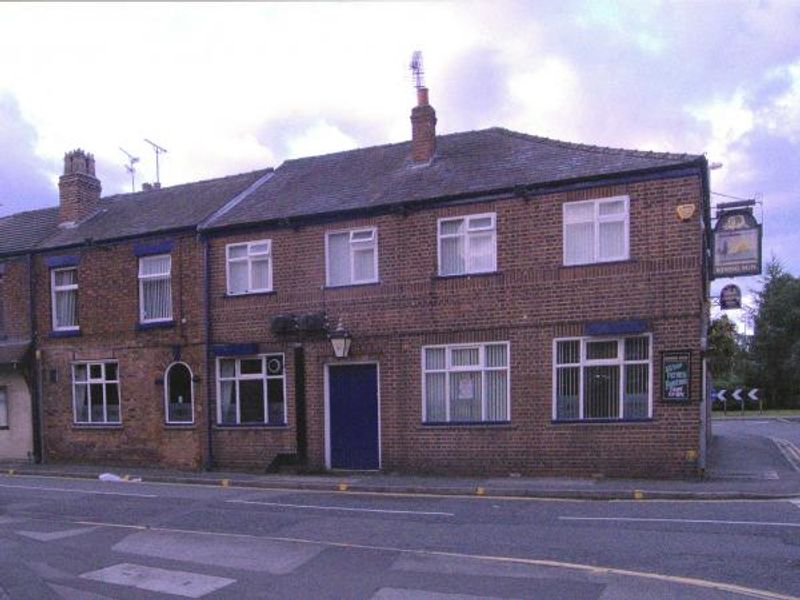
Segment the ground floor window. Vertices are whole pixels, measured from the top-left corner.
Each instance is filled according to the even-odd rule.
[[[554,403],[553,412],[556,420],[636,419],[651,417],[651,337],[647,335],[620,338],[580,338],[556,340],[554,347]]]
[[[87,362],[72,364],[74,411],[75,423],[103,424],[120,422],[120,401],[118,371],[118,364],[114,362]]]
[[[280,354],[271,354],[252,357],[230,358],[217,358],[217,395],[218,399],[217,416],[218,423],[223,425],[256,424],[282,425],[286,423],[284,355]]]
[[[432,423],[504,422],[510,420],[509,342],[494,342],[480,344],[437,346],[430,346],[422,348],[423,376],[423,422]]]
[[[8,413],[8,398],[7,389],[4,387],[0,387],[0,428],[6,428],[9,426]]]
[[[191,370],[185,363],[177,362],[172,364],[167,368],[165,378],[165,411],[167,424],[184,424],[193,422],[193,391]]]

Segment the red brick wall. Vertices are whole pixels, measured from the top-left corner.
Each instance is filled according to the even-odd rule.
[[[202,464],[207,417],[205,410],[205,343],[202,246],[193,235],[176,238],[172,251],[172,291],[174,326],[143,331],[136,328],[139,319],[138,258],[134,255],[133,242],[102,245],[51,253],[80,255],[78,304],[79,336],[63,338],[52,337],[50,277],[42,255],[36,262],[38,342],[42,354],[45,460],[194,468]],[[73,423],[71,368],[73,362],[86,360],[116,360],[119,364],[121,407],[121,425],[87,426]],[[193,385],[195,425],[165,425],[163,376],[166,368],[177,356],[189,366],[196,380]]]
[[[3,314],[0,318],[0,340],[4,336],[9,340],[26,340],[31,339],[30,323],[29,278],[28,261],[27,257],[17,257],[6,259],[0,259],[4,266],[0,274],[0,310]]]
[[[380,362],[383,467],[388,470],[562,474],[677,476],[695,472],[699,439],[700,355],[702,227],[700,223],[701,183],[695,176],[539,196],[428,210],[405,215],[387,215],[295,229],[262,229],[211,240],[212,339],[216,342],[258,342],[262,351],[286,351],[296,339],[275,337],[268,328],[271,315],[326,311],[335,323],[340,317],[353,336],[352,360],[374,359]],[[653,331],[653,421],[643,423],[552,424],[552,338],[580,334],[586,321],[647,318]],[[511,341],[511,424],[495,426],[425,426],[421,424],[420,347],[429,343]],[[591,266],[562,267],[562,203],[624,194],[630,195],[630,261]],[[497,212],[498,266],[497,274],[441,279],[436,277],[436,218],[485,212]],[[326,231],[366,225],[378,226],[380,284],[325,289],[324,235]],[[259,239],[272,239],[274,293],[225,298],[225,244]],[[324,467],[324,414],[323,365],[332,359],[327,341],[305,341],[309,450],[312,466]],[[692,349],[692,404],[668,404],[660,401],[660,355],[663,350]],[[259,465],[292,447],[293,423],[290,410],[289,430],[247,432],[246,451],[235,452],[237,464]],[[698,207],[692,220],[679,221],[675,206],[689,202]],[[220,465],[232,460],[224,450],[216,451]],[[226,444],[231,444],[236,432],[225,431]]]

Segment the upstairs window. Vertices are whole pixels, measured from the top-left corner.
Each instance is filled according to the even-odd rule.
[[[373,283],[378,281],[377,229],[373,228],[336,232],[326,234],[326,260],[327,286],[337,286]]]
[[[273,291],[272,275],[271,240],[260,240],[246,243],[231,244],[226,246],[227,280],[227,295],[238,295]]]
[[[491,213],[458,218],[439,219],[438,224],[438,275],[443,276],[460,275],[474,273],[494,272],[497,268],[496,235],[496,215]]]
[[[649,418],[651,414],[651,375],[652,369],[650,335],[607,339],[587,338],[564,339],[555,341],[554,370],[554,400],[553,415],[555,420],[612,420]]]
[[[509,343],[503,342],[473,345],[433,346],[423,348],[423,423],[460,423],[505,422],[510,420],[509,367]]]
[[[563,237],[564,241],[563,256],[565,265],[589,264],[629,259],[629,199],[626,195],[604,199],[565,203],[563,207]]]
[[[139,287],[140,309],[140,322],[145,323],[167,321],[171,321],[173,317],[172,310],[171,283],[171,257],[168,253],[163,255],[147,256],[139,258]]]
[[[66,268],[55,268],[51,270],[52,327],[54,331],[73,331],[79,329],[77,316],[78,282],[76,266]]]
[[[114,362],[88,362],[73,364],[73,385],[74,419],[75,423],[84,424],[115,424],[120,423],[120,401],[118,371],[118,364]]]

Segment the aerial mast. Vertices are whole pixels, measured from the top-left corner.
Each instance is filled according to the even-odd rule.
[[[124,149],[120,147],[119,149],[128,157],[128,164],[125,165],[126,171],[130,174],[131,178],[131,191],[135,193],[135,169],[134,165],[139,162],[139,158],[134,156],[128,152]]]
[[[161,154],[166,154],[167,150],[159,145],[146,138],[145,137],[144,141],[151,145],[154,149],[156,160],[156,183],[160,188],[159,156]]]

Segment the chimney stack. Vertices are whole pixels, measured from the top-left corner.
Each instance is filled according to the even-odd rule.
[[[64,173],[59,179],[59,194],[60,198],[59,213],[59,227],[70,227],[94,213],[98,206],[101,194],[101,184],[95,175],[95,160],[93,155],[79,149],[66,153],[64,159]]]
[[[411,155],[412,161],[416,163],[425,163],[431,161],[436,149],[436,141],[435,128],[437,120],[435,110],[429,104],[427,87],[417,87],[417,105],[412,110],[411,114],[412,132]]]

